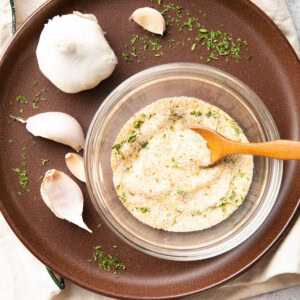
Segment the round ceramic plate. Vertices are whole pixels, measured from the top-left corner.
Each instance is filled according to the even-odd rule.
[[[165,48],[165,55],[157,57],[147,53],[145,60],[128,64],[123,60],[122,53],[126,52],[125,43],[129,43],[134,33],[144,33],[136,24],[128,22],[128,18],[136,8],[151,5],[149,1],[140,0],[98,1],[53,0],[41,7],[17,33],[4,54],[0,64],[0,140],[0,187],[1,195],[0,208],[10,226],[18,237],[35,256],[47,266],[63,276],[79,285],[95,292],[118,298],[157,299],[181,297],[205,291],[226,282],[240,274],[252,265],[270,249],[283,233],[297,210],[299,195],[300,162],[293,161],[285,162],[282,186],[274,208],[259,230],[240,246],[221,256],[197,262],[177,262],[158,259],[137,251],[126,244],[110,231],[105,224],[97,228],[102,221],[94,209],[84,184],[80,184],[85,196],[84,220],[94,232],[91,234],[63,220],[56,218],[43,202],[39,194],[40,178],[48,169],[55,168],[70,174],[65,166],[64,155],[71,150],[67,147],[41,138],[34,138],[34,144],[23,124],[11,120],[9,115],[21,115],[26,118],[37,113],[48,111],[61,111],[71,114],[80,122],[86,132],[94,113],[105,98],[115,87],[130,76],[151,66],[174,62],[201,62],[200,56],[207,57],[207,50],[203,47],[191,52],[191,42],[182,47],[168,48],[168,37],[164,38]],[[288,42],[271,20],[248,0],[220,0],[184,1],[172,1],[178,3],[191,11],[201,11],[201,23],[217,30],[224,23],[223,31],[232,32],[248,41],[248,55],[252,56],[251,60],[244,59],[237,63],[232,60],[226,63],[225,59],[210,62],[212,66],[219,68],[235,76],[252,88],[268,107],[279,129],[281,138],[300,140],[299,120],[300,114],[300,70],[299,61]],[[73,95],[60,92],[42,75],[38,68],[35,51],[41,30],[48,19],[56,15],[71,13],[73,10],[95,14],[119,60],[119,64],[112,76],[93,89]],[[116,255],[126,263],[126,271],[120,273],[118,278],[111,272],[100,272],[96,263],[89,263],[95,245],[102,245],[105,253]],[[12,168],[26,169],[29,180],[28,186],[29,192],[19,195],[20,187],[18,175]],[[43,88],[49,90],[40,96],[48,100],[36,103],[37,108],[32,108],[32,102]],[[17,103],[15,98],[20,95],[28,98],[29,104]],[[182,34],[175,30],[171,38],[177,40],[182,39]],[[42,159],[49,160],[43,167]],[[34,85],[33,80],[38,80],[38,85]],[[26,161],[26,168],[21,164]]]

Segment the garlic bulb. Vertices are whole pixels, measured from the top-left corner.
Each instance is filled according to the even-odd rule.
[[[150,32],[163,35],[163,34],[166,29],[165,21],[162,15],[156,10],[152,8],[146,7],[142,8],[140,8],[134,11],[130,18],[130,20],[134,21],[139,25]]]
[[[110,76],[114,70],[117,63],[117,59],[113,51],[104,37],[104,33],[99,25],[95,16],[91,14],[82,14],[78,12],[71,14],[60,16],[56,16],[46,24],[41,34],[36,51],[37,58],[40,70],[56,87],[67,93],[75,93],[95,87],[103,80]]]
[[[40,190],[42,198],[46,204],[50,209],[58,218],[65,219],[69,221],[90,232],[92,232],[87,226],[84,222],[82,218],[83,206],[84,199],[81,190],[77,184],[68,176],[62,172],[53,169],[47,171],[43,180]]]
[[[35,136],[40,136],[61,143],[65,144],[70,146],[77,151],[79,151],[84,148],[85,140],[83,131],[78,121],[71,116],[67,114],[60,112],[47,112],[45,113],[38,114],[27,119],[26,124],[26,129]]]
[[[83,182],[86,182],[85,171],[84,166],[84,162],[83,157],[77,154],[73,153],[70,153],[66,154],[65,158],[67,166],[71,173],[77,178]]]

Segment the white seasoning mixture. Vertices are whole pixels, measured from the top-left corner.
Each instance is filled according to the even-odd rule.
[[[133,116],[122,128],[116,140],[112,150],[111,163],[113,171],[113,179],[116,190],[120,199],[126,208],[140,221],[154,228],[177,232],[186,232],[206,229],[219,223],[227,218],[240,206],[248,192],[253,177],[253,157],[248,155],[232,155],[212,167],[202,168],[210,163],[210,151],[205,140],[197,133],[186,128],[194,126],[205,126],[213,129],[230,139],[242,142],[248,141],[241,128],[230,116],[220,109],[201,100],[185,97],[176,97],[159,100],[145,107]]]

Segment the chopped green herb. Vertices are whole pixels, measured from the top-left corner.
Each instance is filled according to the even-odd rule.
[[[130,64],[132,61],[132,59],[130,58],[128,53],[122,53],[122,57],[123,56],[125,61]]]
[[[41,162],[42,166],[46,166],[44,165],[50,160],[48,159],[41,159]]]
[[[234,165],[235,161],[234,160],[228,157],[226,157],[226,159],[225,157],[223,161],[226,163],[233,163]]]
[[[209,57],[212,59],[216,60],[220,60],[219,59],[218,55],[214,55],[212,52]]]
[[[141,120],[137,120],[133,123],[133,127],[138,129],[139,127],[140,129],[141,125],[145,122]]]
[[[118,258],[114,258],[110,255],[105,255],[103,251],[101,251],[99,250],[103,247],[101,246],[98,246],[94,247],[93,257],[94,261],[98,263],[99,270],[102,271],[109,271],[112,269],[116,271],[117,270],[125,270],[126,268],[125,264],[122,263]]]
[[[137,57],[136,50],[136,48],[134,47],[132,47],[132,52],[130,53],[132,56]]]
[[[172,162],[175,164],[171,167],[175,168],[178,168],[177,161],[176,163],[175,158],[172,158]]]
[[[202,33],[208,33],[207,29],[203,28],[202,27],[199,31]]]
[[[136,131],[132,131],[127,137],[127,142],[129,143],[133,143],[136,139],[137,133],[134,132]]]
[[[126,202],[126,196],[125,192],[122,192],[122,196],[120,196],[120,199],[124,202]]]
[[[144,207],[135,207],[135,209],[142,212],[142,213],[146,213],[146,212],[150,211],[150,208]]]
[[[231,127],[235,130],[236,134],[238,135],[243,132],[241,128],[238,126],[237,122],[231,119],[230,122]]]
[[[225,212],[225,203],[223,201],[221,204],[222,212]]]
[[[208,117],[215,115],[215,112],[211,111],[208,111],[206,114],[207,118]]]
[[[142,148],[146,148],[148,144],[148,142],[145,142],[141,144],[141,146]]]
[[[43,180],[44,176],[40,176],[38,180],[38,182],[42,180]]]
[[[36,142],[33,137],[34,136],[30,136],[30,138],[33,144],[36,144]]]
[[[112,148],[112,149],[116,149],[118,153],[121,147],[122,147],[122,143],[119,144],[115,144]]]
[[[33,83],[34,85],[38,85],[38,81],[36,80],[34,80]]]
[[[13,139],[9,139],[8,143],[9,141],[9,143],[13,143]]]
[[[232,192],[230,196],[227,198],[232,199],[234,198],[236,194],[234,190],[232,190]]]
[[[177,190],[177,194],[183,194],[185,192],[183,190],[179,189]]]
[[[27,98],[23,96],[18,96],[16,99],[16,101],[24,104],[28,104]]]
[[[28,179],[26,170],[22,171],[18,168],[12,168],[11,170],[19,174],[19,182],[23,189],[23,190],[27,190],[26,189],[29,179]]]
[[[239,172],[238,170],[240,177],[244,177],[245,173],[242,173],[240,169],[239,168]]]
[[[193,111],[189,114],[196,116],[201,116],[202,114],[202,112],[198,111],[194,111],[196,110]]]
[[[131,38],[131,43],[133,46],[138,38],[138,35],[134,35],[132,39]]]
[[[97,225],[97,228],[99,228],[103,225],[101,223]]]

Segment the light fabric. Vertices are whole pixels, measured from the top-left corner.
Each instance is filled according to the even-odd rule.
[[[17,299],[28,300],[105,300],[109,298],[92,293],[66,281],[66,289],[62,291],[56,286],[48,274],[45,268],[17,239],[0,214],[0,299],[13,300]],[[300,217],[284,240],[251,269],[239,278],[220,288],[201,295],[195,296],[189,299],[196,300],[208,299],[213,300],[231,300],[240,299],[300,284]],[[251,0],[275,21],[281,30],[287,37],[300,57],[299,43],[296,32],[284,0]],[[11,12],[8,0],[0,0],[0,56],[11,35]],[[44,0],[15,0],[17,20],[18,29],[24,21]]]

